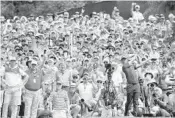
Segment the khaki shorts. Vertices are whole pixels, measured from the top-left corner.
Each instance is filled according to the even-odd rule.
[[[5,89],[4,96],[5,96],[4,99],[4,104],[17,105],[21,105],[21,88],[16,88],[18,89],[14,88],[16,89],[6,90]]]

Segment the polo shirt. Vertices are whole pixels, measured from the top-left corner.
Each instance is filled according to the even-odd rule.
[[[27,70],[26,72],[28,75],[29,76],[28,81],[25,86],[26,89],[31,91],[35,91],[39,90],[42,86],[42,80],[43,82],[42,78],[43,80],[42,75],[42,71],[38,69],[37,70],[34,74],[34,71],[33,73],[31,69]]]

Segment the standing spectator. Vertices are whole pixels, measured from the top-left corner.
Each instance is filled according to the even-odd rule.
[[[1,88],[0,91],[0,117],[2,112],[1,111],[2,111],[2,107],[4,99],[3,100],[4,96],[4,92],[5,84],[3,80],[3,79],[5,72],[5,68],[2,63],[1,61],[0,64],[0,82],[1,80],[0,87]]]
[[[6,89],[4,95],[5,93],[4,97],[3,108],[2,118],[7,118],[8,108],[10,105],[11,107],[11,118],[16,118],[17,115],[18,105],[21,105],[21,93],[22,95],[21,90],[23,85],[27,82],[28,76],[23,70],[21,70],[17,64],[16,58],[12,56],[13,57],[9,57],[9,65],[6,65],[5,70],[5,74],[4,79],[6,80],[4,80],[6,85]]]
[[[24,95],[23,97],[25,105],[24,117],[26,118],[35,117],[37,116],[37,111],[39,106],[39,102],[42,102],[41,96],[42,92],[42,86],[43,78],[42,73],[37,66],[37,62],[33,60],[32,60],[31,64],[32,66],[31,68],[26,71],[26,72],[29,76],[29,79],[25,86]]]
[[[132,3],[131,12],[132,17],[135,21],[136,20],[137,23],[139,23],[143,21],[144,19],[143,15],[140,11],[140,6],[135,3]]]

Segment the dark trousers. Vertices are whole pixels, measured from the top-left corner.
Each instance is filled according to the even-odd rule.
[[[129,116],[129,111],[131,108],[132,102],[133,104],[133,112],[135,116],[137,116],[138,110],[138,101],[140,94],[141,93],[137,90],[138,88],[137,89],[133,89],[133,90],[127,93],[127,100],[125,106],[125,111],[124,115],[127,116]]]

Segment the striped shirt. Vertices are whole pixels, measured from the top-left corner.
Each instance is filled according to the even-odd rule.
[[[62,90],[58,92],[52,92],[49,98],[49,102],[53,103],[52,104],[53,111],[54,110],[67,110],[68,107],[67,106],[66,102],[67,102],[69,98],[68,97],[68,93],[64,90]]]

